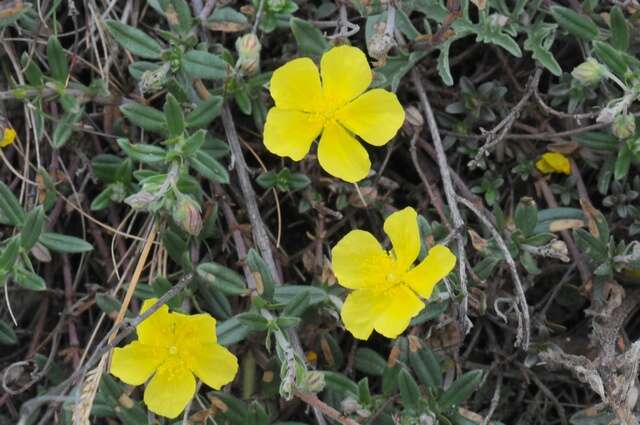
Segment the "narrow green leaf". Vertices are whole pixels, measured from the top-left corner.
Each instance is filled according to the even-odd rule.
[[[38,241],[44,227],[45,216],[43,206],[38,206],[28,213],[25,220],[25,224],[22,226],[20,234],[21,244],[24,251],[29,251]]]
[[[53,36],[49,38],[47,45],[47,57],[51,74],[54,79],[61,83],[65,83],[69,72],[67,58],[67,56],[57,37]]]
[[[248,335],[250,330],[236,317],[233,317],[220,323],[216,326],[216,330],[218,341],[218,343],[224,346],[228,346],[240,342]]]
[[[132,144],[126,139],[120,139],[116,140],[121,149],[132,159],[141,162],[152,164],[162,162],[164,161],[166,152],[162,147],[148,144]]]
[[[438,403],[442,409],[453,410],[476,390],[483,378],[483,370],[474,370],[465,373],[454,382],[442,395],[438,400]]]
[[[357,370],[370,376],[382,376],[387,366],[385,359],[375,351],[368,348],[361,347],[357,349],[355,357],[355,367]]]
[[[599,34],[598,28],[591,18],[581,15],[569,8],[556,5],[551,7],[550,11],[556,22],[570,33],[585,40],[590,41],[595,40]]]
[[[106,24],[110,32],[117,42],[135,55],[146,58],[155,59],[160,59],[162,51],[162,47],[151,37],[142,31],[138,29],[114,20],[108,20]]]
[[[225,79],[228,75],[230,67],[225,61],[218,56],[208,52],[197,50],[191,50],[184,55],[182,59],[182,64],[183,68],[192,78],[213,79]]]
[[[216,263],[210,262],[198,265],[196,269],[198,275],[204,282],[225,293],[232,295],[244,295],[248,293],[248,289],[244,280],[238,273],[226,267]]]
[[[73,132],[73,127],[80,119],[83,113],[79,112],[66,112],[62,117],[56,126],[54,130],[52,141],[52,146],[56,149],[58,149],[65,145],[71,136]]]
[[[210,96],[208,99],[200,103],[195,109],[188,113],[185,119],[187,128],[202,128],[208,126],[215,118],[219,116],[222,107],[223,99],[221,96]]]
[[[176,137],[182,135],[184,131],[184,118],[181,106],[174,96],[172,94],[168,94],[164,106],[164,114],[167,125],[169,132],[172,137]]]
[[[532,198],[526,197],[521,199],[516,208],[514,218],[515,225],[526,237],[532,234],[538,222],[538,210],[535,202]]]
[[[410,350],[408,355],[409,359],[409,364],[421,383],[434,393],[441,390],[439,389],[442,385],[442,371],[439,362],[431,350],[427,347],[422,346],[419,350],[415,351]]]
[[[419,406],[421,397],[418,385],[410,374],[407,370],[403,368],[400,372],[398,376],[398,385],[401,399],[404,405],[413,409],[417,410]]]
[[[19,254],[20,242],[19,238],[15,237],[8,241],[4,248],[0,253],[0,272],[5,271],[5,272],[11,270],[17,259]],[[0,281],[0,286],[2,286],[3,281]]]
[[[241,323],[252,330],[257,331],[263,331],[268,329],[269,325],[269,321],[258,313],[245,312],[235,316]]]
[[[13,272],[13,276],[16,283],[17,283],[24,288],[35,291],[41,291],[46,289],[46,284],[43,278],[36,274],[30,271],[25,270],[21,267],[16,267]]]
[[[247,264],[253,273],[258,273],[260,277],[260,280],[258,284],[258,293],[267,300],[272,300],[275,286],[275,281],[266,263],[257,251],[252,248],[247,255],[246,260]]]
[[[223,184],[229,184],[229,175],[227,169],[207,151],[201,149],[188,159],[191,167],[204,177],[210,179],[214,180]]]
[[[0,181],[0,209],[11,225],[20,226],[24,221],[25,217],[25,213],[18,200],[6,184]]]
[[[18,339],[11,325],[3,320],[0,320],[0,345],[13,345],[17,344]]]
[[[130,102],[120,106],[120,110],[127,119],[134,124],[146,130],[157,133],[163,133],[166,129],[165,115],[160,111],[152,107],[133,102]]]
[[[609,24],[611,28],[612,35],[611,42],[616,49],[623,51],[627,51],[629,47],[630,39],[629,29],[621,7],[617,5],[611,9],[609,16]]]
[[[93,246],[85,240],[76,237],[50,232],[45,232],[40,235],[39,242],[48,248],[53,251],[64,253],[81,253],[88,252],[93,250]]]
[[[629,171],[632,157],[632,153],[626,143],[623,143],[620,149],[619,149],[617,157],[614,168],[614,180],[620,180],[626,177]]]
[[[628,68],[627,63],[621,52],[620,52],[607,43],[598,41],[594,41],[593,43],[595,55],[613,72],[619,77],[623,78]]]
[[[290,26],[297,43],[298,51],[301,55],[310,55],[319,56],[329,48],[330,46],[327,40],[317,27],[306,21],[295,17],[291,17],[290,22]]]

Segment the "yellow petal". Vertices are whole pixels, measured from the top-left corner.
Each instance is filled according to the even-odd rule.
[[[377,318],[381,313],[387,301],[384,295],[385,291],[379,291],[367,289],[359,289],[349,294],[346,298],[341,310],[341,317],[345,327],[357,339],[365,340],[369,338],[375,326]]]
[[[568,175],[571,174],[571,166],[570,162],[567,157],[560,153],[554,152],[548,152],[543,154],[542,158],[536,162],[536,168],[541,172],[545,174],[554,173],[563,173]]]
[[[382,146],[391,140],[403,124],[405,116],[404,111],[395,94],[391,92],[381,89],[375,89],[365,93],[346,105],[337,112],[336,119],[348,129],[359,136],[367,142],[376,146]]]
[[[375,330],[387,338],[394,339],[403,332],[409,325],[411,319],[420,313],[425,306],[424,304],[410,289],[403,285],[399,285],[394,288],[385,292],[384,298],[385,302],[385,308],[376,319]]]
[[[186,315],[178,313],[173,313],[176,317],[176,346],[181,346],[193,342],[198,344],[213,343],[217,342],[216,329],[216,320],[210,314],[206,313],[190,315]]]
[[[152,346],[167,347],[173,343],[175,323],[174,318],[169,312],[168,306],[166,304],[161,307],[149,317],[136,327],[136,332],[141,343]],[[147,310],[158,301],[153,298],[145,300],[141,309],[141,314]]]
[[[407,207],[402,210],[392,213],[385,221],[384,226],[384,230],[391,242],[399,271],[405,272],[416,259],[420,250],[420,238],[417,220],[417,213],[412,207]]]
[[[444,245],[436,245],[430,249],[426,258],[417,266],[408,272],[405,276],[406,283],[423,298],[429,298],[436,284],[450,273],[455,266],[457,260],[454,254]]]
[[[237,359],[230,351],[216,343],[199,344],[194,350],[189,353],[188,360],[189,366],[195,375],[202,380],[205,384],[214,389],[219,389],[223,386],[231,382],[235,377],[238,370],[238,363]]]
[[[352,230],[338,242],[332,250],[332,264],[334,273],[340,285],[350,289],[355,289],[379,286],[385,282],[386,276],[391,267],[389,257],[372,234],[361,230]]]
[[[319,103],[322,97],[320,78],[317,67],[310,58],[298,58],[287,63],[274,71],[270,84],[270,92],[278,108],[305,111],[317,111],[319,107]]]
[[[145,382],[162,362],[163,358],[155,347],[142,344],[137,340],[121,348],[119,347],[114,348],[113,354],[111,360],[110,373],[129,385],[140,385]]]
[[[12,128],[6,128],[3,133],[2,141],[1,139],[0,142],[0,148],[2,148],[12,144],[14,141],[16,137],[16,131]]]
[[[318,159],[322,167],[326,172],[347,182],[354,183],[363,179],[368,175],[371,165],[367,151],[346,129],[336,122],[329,122],[325,128],[320,141],[318,149]]]
[[[176,361],[166,363],[160,367],[145,389],[144,396],[144,400],[149,410],[159,415],[172,419],[178,416],[185,408],[194,395],[196,387],[195,379],[191,371]]]
[[[301,160],[308,152],[312,143],[319,135],[322,130],[323,122],[315,115],[298,111],[281,109],[280,107],[274,107],[269,110],[264,127],[264,143],[266,148],[271,152],[279,156],[285,156],[289,157],[295,161]]]
[[[322,56],[321,65],[322,84],[325,101],[329,104],[336,106],[341,106],[354,99],[365,91],[371,83],[372,79],[372,73],[365,55],[360,49],[346,45],[332,48]]]

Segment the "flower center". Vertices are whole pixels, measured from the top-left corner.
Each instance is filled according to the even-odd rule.
[[[387,282],[392,283],[390,284],[395,284],[399,283],[400,279],[400,276],[397,274],[393,272],[391,272],[387,274],[386,278]]]
[[[178,348],[176,346],[172,346],[168,348],[170,349],[168,350],[170,355],[174,355],[174,356],[178,354]]]

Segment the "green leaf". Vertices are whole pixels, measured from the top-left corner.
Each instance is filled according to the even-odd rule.
[[[328,372],[324,372],[324,376],[326,385],[326,388],[336,391],[343,394],[351,395],[358,398],[359,392],[359,388],[357,384],[350,379],[344,375],[336,372],[330,372],[326,371]]]
[[[580,15],[571,9],[563,6],[554,5],[550,9],[552,15],[558,24],[568,31],[570,33],[585,40],[590,41],[594,40],[598,37],[599,33],[598,27],[596,25],[588,16]]]
[[[26,217],[25,222],[21,229],[20,235],[22,247],[24,251],[29,251],[38,241],[44,227],[45,214],[42,206],[38,206],[28,213]]]
[[[185,126],[184,122],[184,118],[180,104],[172,94],[167,94],[164,106],[164,115],[170,135],[173,137],[181,136],[183,134]]]
[[[120,110],[126,118],[134,124],[146,130],[156,133],[164,133],[166,130],[166,123],[164,114],[160,111],[152,107],[133,102],[130,102],[120,106]]]
[[[67,79],[69,72],[67,60],[67,56],[57,37],[50,36],[47,45],[47,58],[51,74],[54,79],[61,83],[65,83]]]
[[[290,26],[297,43],[299,55],[308,55],[319,56],[331,46],[317,27],[306,21],[295,17],[291,17],[290,22]]]
[[[35,61],[27,52],[23,52],[21,59],[22,67],[23,65],[25,75],[30,85],[37,87],[42,87],[44,83],[44,76],[40,68]]]
[[[200,103],[195,109],[188,113],[185,119],[187,128],[202,128],[208,126],[215,118],[219,116],[222,107],[223,99],[221,96],[210,96],[208,99]]]
[[[39,242],[48,248],[53,251],[64,253],[81,253],[88,252],[93,250],[93,246],[85,240],[76,237],[50,232],[45,232],[40,235]]]
[[[407,370],[403,368],[400,372],[398,376],[398,385],[401,399],[404,405],[413,409],[417,410],[419,406],[421,397],[419,388],[417,384],[413,378]]]
[[[242,341],[249,333],[250,330],[243,324],[240,321],[237,317],[233,317],[220,323],[216,327],[216,331],[219,345],[227,346]]]
[[[0,253],[0,272],[5,272],[11,270],[17,259],[19,254],[20,242],[19,238],[15,237],[11,238]],[[0,287],[3,284],[2,279],[0,279]]]
[[[288,316],[301,316],[306,310],[309,306],[310,296],[308,292],[300,292],[291,302],[286,305],[282,311],[282,314]]]
[[[630,37],[628,26],[622,10],[620,6],[616,5],[611,10],[609,14],[609,24],[611,28],[612,35],[611,42],[616,49],[623,51],[627,51],[629,47]]]
[[[281,329],[285,329],[297,326],[301,321],[302,320],[298,317],[288,316],[280,316],[275,320],[275,324]]]
[[[540,24],[535,30],[530,33],[527,39],[524,43],[524,49],[531,52],[533,58],[541,64],[554,75],[558,76],[562,76],[562,69],[553,55],[550,51],[552,45],[555,37],[555,30],[557,26],[552,24]]]
[[[261,315],[256,313],[246,312],[235,316],[238,321],[250,329],[254,331],[264,331],[268,329],[269,325],[269,321]]]
[[[312,306],[320,303],[326,301],[328,297],[326,292],[323,289],[307,285],[287,285],[276,287],[274,293],[274,302],[281,304],[288,304],[298,295],[302,292],[307,292],[309,295],[309,305]]]
[[[590,149],[604,151],[617,151],[619,144],[619,139],[608,132],[586,132],[572,136],[572,139],[582,146]]]
[[[515,211],[514,220],[516,227],[523,233],[525,237],[532,234],[538,222],[538,211],[536,203],[532,198],[525,197],[520,200]]]
[[[121,149],[132,159],[140,162],[152,164],[159,163],[164,161],[166,152],[162,147],[146,144],[132,144],[126,139],[121,138],[117,140],[117,142]]]
[[[197,274],[203,281],[224,293],[231,295],[246,295],[248,291],[245,281],[238,273],[226,267],[216,263],[210,262],[208,263],[202,263],[196,267]]]
[[[46,284],[43,278],[36,274],[30,271],[26,270],[20,266],[14,268],[13,273],[14,280],[21,286],[26,289],[37,291],[42,291],[46,289]]]
[[[593,43],[595,55],[613,72],[620,77],[623,78],[628,68],[626,61],[621,52],[620,52],[607,43],[598,41],[594,41]]]
[[[454,382],[441,396],[438,400],[438,404],[442,409],[451,410],[456,409],[458,405],[466,399],[477,389],[483,378],[483,370],[474,370],[465,373]]]
[[[632,157],[632,153],[627,144],[623,143],[620,149],[619,149],[617,157],[614,168],[614,180],[620,180],[626,177],[629,171]]]
[[[206,131],[202,129],[196,132],[187,138],[182,146],[181,151],[184,156],[191,156],[197,152],[202,146],[205,140]]]
[[[16,345],[18,340],[16,335],[13,329],[10,324],[0,319],[0,345]]]
[[[382,376],[387,366],[385,359],[378,353],[371,349],[361,347],[357,349],[355,356],[355,369],[370,376]]]
[[[160,59],[163,49],[155,40],[145,33],[138,29],[114,20],[108,20],[106,24],[110,32],[117,42],[135,55],[146,58],[153,59]]]
[[[226,79],[229,73],[229,64],[216,55],[205,51],[195,50],[191,50],[184,55],[182,59],[182,66],[186,73],[192,78],[211,79]]]
[[[6,184],[0,181],[0,209],[11,225],[16,226],[21,226],[25,219],[25,213],[18,200]]]
[[[453,78],[451,74],[449,60],[449,53],[451,42],[445,42],[440,46],[440,50],[437,61],[437,69],[440,77],[445,85],[450,86],[454,84]]]
[[[411,350],[410,349],[408,354],[410,366],[422,384],[424,385],[434,393],[439,391],[442,385],[442,371],[439,362],[431,350],[428,347],[424,346],[415,351]]]
[[[52,140],[52,146],[56,149],[58,149],[65,145],[71,136],[73,132],[73,127],[80,119],[83,113],[79,112],[66,112],[62,117],[55,127]]]
[[[217,160],[213,157],[209,151],[203,150],[201,149],[189,158],[189,165],[205,178],[214,180],[225,185],[229,183],[229,175],[227,169]]]
[[[267,300],[272,300],[275,286],[275,281],[266,263],[260,255],[255,249],[251,248],[248,253],[246,259],[247,264],[252,272],[259,275],[258,284],[258,294]]]
[[[577,246],[583,253],[598,262],[602,262],[606,261],[608,257],[608,253],[606,245],[602,243],[599,239],[583,229],[573,229],[573,235]]]

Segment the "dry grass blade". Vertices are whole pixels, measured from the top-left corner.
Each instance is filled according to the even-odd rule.
[[[88,372],[80,390],[79,401],[74,407],[72,421],[73,425],[89,425],[90,421],[89,420],[94,400],[97,393],[108,355],[104,354],[95,368]]]

